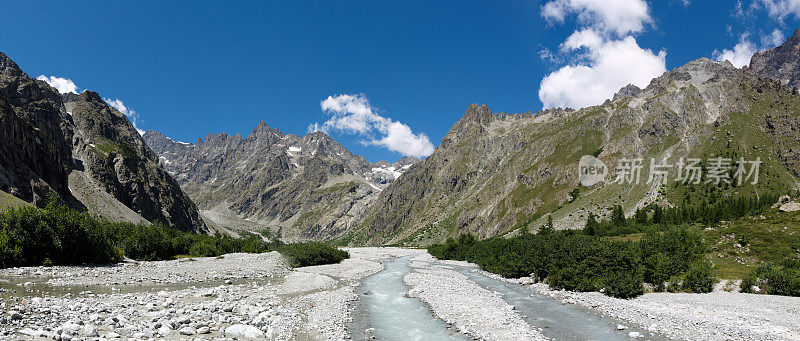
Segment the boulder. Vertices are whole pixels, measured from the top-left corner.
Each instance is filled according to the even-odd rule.
[[[233,338],[246,338],[253,339],[264,338],[265,334],[257,328],[253,326],[241,324],[236,324],[230,326],[225,329],[225,336]]]
[[[782,212],[791,212],[800,211],[800,203],[796,202],[787,202],[789,203],[782,204],[779,209]]]

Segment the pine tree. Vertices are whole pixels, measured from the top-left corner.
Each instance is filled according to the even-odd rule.
[[[655,224],[661,224],[665,219],[664,215],[664,211],[662,210],[661,206],[655,205],[653,205],[653,210],[652,223]]]
[[[594,213],[590,213],[587,220],[586,224],[584,228],[584,234],[589,235],[593,235],[591,236],[598,234],[600,225],[595,216]]]
[[[612,209],[611,217],[611,221],[612,225],[619,227],[620,226],[624,226],[626,223],[626,219],[621,205],[615,205]]]
[[[552,215],[548,215],[548,220],[546,225],[542,227],[538,233],[538,234],[543,235],[547,235],[551,234],[554,230],[554,223],[553,225]]]
[[[649,219],[648,218],[647,211],[641,208],[636,210],[634,217],[636,224],[641,226],[647,224]]]

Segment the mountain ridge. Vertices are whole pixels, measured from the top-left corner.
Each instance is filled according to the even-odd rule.
[[[97,93],[88,90],[78,94],[62,94],[45,82],[28,76],[4,53],[0,52],[0,143],[4,156],[0,161],[0,189],[36,206],[43,207],[50,193],[54,193],[71,208],[100,215],[112,220],[140,223],[160,223],[180,230],[205,231],[206,227],[200,218],[194,205],[182,192],[175,181],[159,167],[155,153],[149,149],[126,116],[107,104]]]
[[[285,134],[261,121],[247,137],[225,133],[209,134],[195,144],[177,142],[156,131],[146,131],[143,138],[157,152],[164,168],[171,173],[199,206],[203,214],[224,230],[251,230],[267,229],[276,234],[280,233],[285,240],[327,240],[337,237],[354,225],[357,218],[382,189],[419,160],[412,157],[406,157],[393,164],[385,161],[370,163],[362,156],[353,154],[324,132],[313,132],[301,137],[294,134]]]

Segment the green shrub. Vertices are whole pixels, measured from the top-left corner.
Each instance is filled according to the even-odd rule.
[[[127,224],[128,229],[127,236],[123,238],[120,244],[126,256],[133,259],[147,261],[169,259],[174,255],[171,243],[162,227],[156,226],[151,226]]]
[[[51,210],[42,210],[31,207],[21,207],[9,210],[0,215],[0,266],[4,267],[21,266],[35,266],[42,265],[47,259],[51,265],[66,265],[86,263],[102,264],[120,260],[118,255],[115,251],[111,242],[105,237],[100,223],[87,214],[70,211],[60,206],[48,205]]]
[[[216,246],[204,241],[204,242],[195,243],[190,246],[188,252],[189,255],[197,257],[208,257],[217,256],[220,254],[217,249]]]
[[[699,261],[690,265],[688,270],[685,275],[682,286],[683,291],[690,291],[696,293],[707,293],[712,291],[716,280],[712,274],[712,269],[710,263],[706,261]]]
[[[643,278],[639,271],[631,270],[626,271],[615,271],[609,274],[608,278],[606,279],[605,294],[613,297],[625,299],[633,298],[641,295],[644,293],[643,282]]]
[[[666,291],[673,293],[680,292],[682,288],[683,283],[683,279],[684,280],[682,275],[671,276],[666,287]]]
[[[800,296],[800,265],[798,265],[796,260],[788,260],[781,265],[773,264],[768,264],[757,268],[748,273],[744,278],[741,284],[741,292],[754,293],[753,286],[759,286],[761,292],[774,295],[795,296]]]
[[[0,267],[52,265],[103,264],[116,262],[126,257],[138,260],[164,260],[187,254],[194,256],[217,256],[227,253],[239,252],[256,253],[278,250],[291,259],[292,266],[318,265],[338,262],[350,256],[345,252],[320,243],[282,245],[278,242],[272,243],[265,242],[259,235],[249,234],[242,238],[206,235],[184,232],[158,225],[118,223],[71,210],[58,203],[53,194],[46,208],[40,209],[26,206],[13,209],[0,213]]]
[[[295,267],[312,266],[317,265],[338,263],[345,259],[349,258],[349,253],[324,243],[314,242],[310,243],[287,244],[279,247],[278,251],[288,259],[290,266]]]
[[[546,234],[525,234],[512,238],[499,237],[478,241],[473,236],[463,235],[457,239],[448,239],[445,243],[431,245],[428,250],[434,256],[441,259],[467,260],[476,264],[485,270],[506,277],[532,276],[535,280],[544,281],[554,288],[578,291],[598,291],[605,288],[606,294],[616,297],[627,298],[642,295],[644,282],[651,283],[659,290],[664,290],[664,284],[669,278],[683,276],[690,269],[690,265],[702,259],[706,249],[700,230],[682,225],[648,233],[640,242],[616,242],[600,236],[589,235],[581,231],[552,231]],[[703,269],[697,268],[693,274],[692,290],[704,290]]]

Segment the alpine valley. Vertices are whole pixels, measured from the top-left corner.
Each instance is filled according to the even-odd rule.
[[[51,190],[72,207],[118,221],[162,223],[182,230],[215,231],[232,235],[255,232],[288,241],[332,241],[344,245],[426,245],[467,232],[484,238],[539,228],[551,219],[556,229],[582,228],[589,214],[605,218],[613,205],[621,205],[628,216],[652,203],[667,207],[696,202],[708,195],[688,186],[655,182],[634,186],[606,182],[588,188],[579,186],[577,164],[582,155],[595,155],[613,168],[621,158],[653,158],[662,162],[719,156],[762,160],[759,183],[721,186],[713,195],[720,197],[794,189],[800,185],[800,98],[795,87],[800,73],[800,30],[781,46],[755,55],[750,65],[737,70],[731,63],[700,58],[653,79],[647,87],[626,86],[603,104],[578,110],[562,108],[517,114],[494,113],[486,106],[470,104],[462,118],[454,124],[431,156],[421,160],[407,156],[395,162],[371,162],[351,152],[322,131],[302,136],[285,134],[261,121],[247,137],[213,133],[193,144],[175,141],[154,130],[140,136],[125,116],[92,92],[60,94],[46,83],[29,77],[3,53],[0,57],[0,130],[4,156],[0,162],[0,188],[9,201],[43,206]]]

